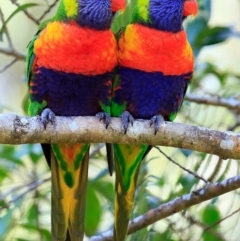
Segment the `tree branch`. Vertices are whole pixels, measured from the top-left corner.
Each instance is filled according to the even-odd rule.
[[[31,14],[26,10],[23,10],[24,14],[30,19],[37,25],[39,25],[39,21]],[[22,6],[20,4],[15,1],[17,0],[10,0],[12,3],[13,4],[17,6],[18,7]]]
[[[35,180],[31,182],[24,185],[19,185],[5,192],[0,194],[0,203],[1,201],[0,211],[2,211],[6,208],[9,208],[11,204],[16,202],[17,201],[22,197],[34,190],[44,183],[51,180],[51,178],[44,178],[46,179],[41,179]],[[6,199],[10,194],[14,194],[8,202],[5,202]],[[23,191],[21,190],[24,189]]]
[[[18,59],[16,58],[12,60],[11,61],[1,68],[0,69],[0,75],[2,73],[9,68],[16,62],[17,62]]]
[[[133,126],[129,126],[127,134],[124,136],[121,126],[121,122],[119,118],[112,118],[110,125],[107,130],[104,123],[100,123],[98,117],[56,117],[54,125],[48,124],[45,131],[39,117],[23,117],[12,114],[8,115],[4,114],[0,114],[0,143],[5,144],[43,143],[73,143],[79,142],[96,143],[100,142],[115,143],[142,144],[168,146],[183,148],[217,155],[224,159],[229,158],[240,158],[240,135],[229,131],[223,132],[206,128],[176,123],[166,122],[161,126],[157,134],[154,136],[154,129],[149,126],[149,121],[145,120],[135,120]]]
[[[19,51],[14,49],[15,48],[0,48],[0,53],[7,55],[12,56],[19,60],[26,61],[26,55],[23,53]]]
[[[9,48],[13,48],[12,40],[11,39],[7,26],[5,26],[4,31],[5,32],[9,47]],[[5,21],[3,12],[2,11],[0,7],[0,18],[3,24],[4,24]]]
[[[187,94],[184,99],[185,100],[201,104],[205,104],[209,105],[227,107],[225,108],[231,109],[235,109],[239,111],[240,111],[240,101],[235,98],[224,98],[217,96],[206,96],[208,97],[203,96],[199,96],[195,94]]]
[[[56,5],[59,1],[60,0],[55,0],[52,4],[48,6],[48,7],[40,17],[39,16],[38,22],[40,23],[46,15],[50,12],[52,8],[56,6]]]
[[[129,229],[128,233],[130,234],[135,232],[141,229],[162,219],[172,215],[183,210],[192,206],[221,195],[234,190],[240,188],[240,175],[227,179],[221,182],[206,185],[205,187],[201,189],[174,199],[167,203],[161,205],[157,208],[149,211],[147,213],[132,220],[129,225]],[[112,241],[113,239],[112,231],[108,231],[100,235],[92,237],[89,241]]]

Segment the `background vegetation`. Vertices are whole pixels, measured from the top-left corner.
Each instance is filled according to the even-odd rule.
[[[239,132],[240,80],[240,43],[239,39],[240,27],[240,1],[236,0],[221,1],[199,0],[199,14],[193,19],[188,19],[185,24],[189,40],[193,48],[196,61],[195,74],[186,99],[176,121],[210,128],[218,130]],[[50,171],[44,160],[39,144],[29,144],[16,146],[0,145],[0,239],[5,241],[50,240]],[[210,182],[216,182],[239,174],[239,160],[222,160],[217,156],[180,149],[161,147],[162,154],[157,148],[153,150],[142,163],[135,201],[135,206],[132,216],[136,217],[150,209],[154,208],[177,197],[198,189],[203,186],[204,182],[190,172],[195,173]],[[24,73],[24,62],[26,45],[36,31],[38,23],[50,17],[54,12],[58,1],[54,0],[21,1],[13,0],[0,0],[0,17],[2,26],[0,48],[0,112],[26,114],[27,98],[27,90]],[[235,191],[194,206],[182,212],[178,213],[145,228],[129,236],[128,240],[142,240],[157,241],[161,240],[178,241],[222,241],[238,241],[240,236],[239,208],[240,198],[240,191]],[[109,177],[106,166],[104,149],[102,144],[93,144],[91,153],[86,220],[86,238],[112,228],[113,219],[114,177]],[[124,14],[116,16],[113,26],[115,31],[129,22],[130,16],[136,0],[131,0]],[[215,105],[199,104],[199,99],[215,100]],[[222,98],[229,103],[237,103],[236,108],[218,103]],[[185,170],[173,163],[172,159],[189,170]]]

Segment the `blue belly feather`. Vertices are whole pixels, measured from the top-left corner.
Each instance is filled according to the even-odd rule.
[[[165,120],[169,120],[179,109],[182,103],[183,98],[185,94],[188,83],[189,84],[192,73],[189,73],[177,76],[171,75],[164,75],[160,72],[145,72],[140,70],[127,68],[128,67],[119,67],[118,71],[119,77],[119,87],[115,90],[113,100],[116,104],[122,105],[126,104],[126,110],[132,114],[134,118],[149,119],[155,115],[162,114]]]
[[[110,106],[110,102],[112,87],[109,83],[109,80],[112,80],[112,73],[106,73],[101,75],[93,76],[87,76],[79,74],[67,73],[53,70],[42,67],[37,69],[31,81],[35,85],[31,86],[32,93],[30,97],[32,102],[36,101],[40,103],[44,100],[47,102],[47,107],[51,109],[56,115],[61,116],[93,116],[97,113],[103,110],[100,104],[101,103],[106,106]]]

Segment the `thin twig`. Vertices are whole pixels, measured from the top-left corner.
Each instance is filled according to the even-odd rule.
[[[170,157],[163,152],[159,147],[155,146],[156,149],[170,161],[182,169],[190,174],[191,174],[195,177],[203,181],[207,184],[210,182],[206,180],[202,177],[188,169],[184,167],[178,163],[176,162]]]
[[[177,240],[179,241],[183,241],[182,237],[180,236],[182,236],[180,232],[179,228],[176,227],[177,222],[173,222],[173,221],[169,219],[165,220],[168,222],[168,229],[171,229],[171,232],[175,234],[177,236]],[[184,239],[184,241],[188,241],[190,239]]]
[[[191,216],[189,215],[190,216],[185,216],[185,218],[191,223],[191,227],[194,224],[199,226],[200,227],[205,231],[207,231],[214,236],[220,241],[226,241],[226,239],[219,233],[215,230],[207,230],[207,226],[203,223],[197,220]]]
[[[0,198],[0,202],[3,202],[7,195],[8,195],[15,192],[20,189],[26,187],[28,188],[23,192],[18,195],[16,195],[8,202],[0,208],[0,210],[2,210],[10,206],[10,204],[14,203],[19,200],[19,199],[33,190],[34,190],[38,187],[44,183],[48,181],[50,181],[51,178],[44,178],[46,179],[35,180],[31,182],[30,183],[23,186],[23,185],[16,187],[15,187],[6,193],[1,197]]]
[[[36,24],[39,25],[39,21],[32,15],[26,10],[23,10],[24,14]],[[17,0],[10,0],[12,3],[18,7],[22,6],[20,4],[15,1]]]
[[[208,179],[209,182],[213,182],[215,178],[219,172],[221,168],[223,163],[223,159],[219,157],[218,156],[218,160],[216,166],[215,166],[213,171],[211,175]]]
[[[12,66],[14,63],[18,61],[18,59],[16,58],[14,59],[7,64],[1,68],[0,69],[0,73],[2,73]]]
[[[91,158],[101,150],[105,145],[105,143],[101,143],[99,144],[90,152],[89,157]]]
[[[9,48],[13,48],[13,46],[11,38],[7,27],[5,25],[4,32],[5,32],[9,47]],[[4,15],[0,7],[0,18],[3,24],[5,22]]]
[[[205,231],[206,231],[213,228],[214,227],[227,219],[240,211],[240,208],[236,210],[235,211],[228,215],[224,218],[207,227],[206,229],[205,227]]]
[[[56,6],[56,5],[59,1],[60,0],[55,0],[52,4],[48,6],[48,7],[39,18],[38,21],[39,22],[41,22],[46,15],[50,12],[52,8]]]
[[[0,46],[0,53],[11,56],[15,57],[19,60],[26,61],[26,55],[23,53],[19,51],[14,49],[15,48],[1,48]]]

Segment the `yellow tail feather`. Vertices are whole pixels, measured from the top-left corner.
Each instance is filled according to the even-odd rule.
[[[146,153],[149,146],[143,145],[136,146],[128,145],[120,145],[114,144],[115,157],[116,177],[115,192],[116,190],[115,199],[115,212],[114,217],[115,215],[114,232],[114,241],[124,241],[127,234],[128,229],[128,225],[130,218],[133,205],[135,191],[136,189],[137,179],[141,161]]]
[[[84,234],[84,226],[85,206],[86,202],[87,182],[88,175],[89,155],[89,149],[84,156],[79,168],[74,172],[75,181],[73,187],[67,186],[62,174],[61,170],[55,157],[52,151],[51,156],[52,182],[52,222],[52,241],[65,241],[67,232],[68,231],[70,235],[72,241],[82,241]]]

